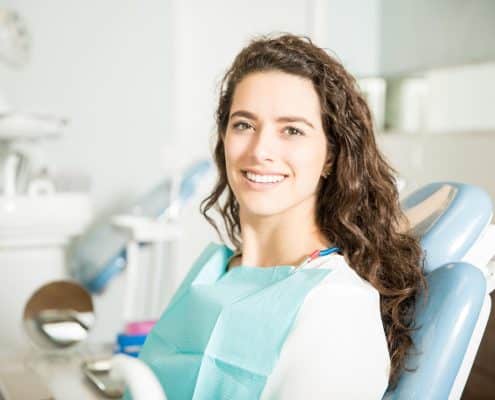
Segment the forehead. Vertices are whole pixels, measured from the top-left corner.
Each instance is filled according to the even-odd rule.
[[[268,71],[252,73],[243,78],[237,85],[234,93],[231,110],[231,113],[236,111],[242,109],[252,112],[260,116],[273,117],[281,115],[299,115],[307,117],[316,123],[320,120],[320,104],[318,96],[311,81],[307,78],[279,71]]]

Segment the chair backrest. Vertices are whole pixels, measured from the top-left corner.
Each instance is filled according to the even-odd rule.
[[[401,376],[395,389],[387,392],[384,399],[388,400],[421,399],[459,399],[471,368],[480,341],[485,328],[491,304],[487,291],[486,279],[481,269],[468,263],[460,262],[466,254],[473,246],[489,224],[492,216],[492,210],[490,198],[484,191],[476,187],[452,182],[438,182],[426,186],[413,193],[403,201],[402,205],[411,222],[412,231],[420,237],[425,256],[425,272],[429,287],[427,296],[423,295],[418,298],[416,324],[418,328],[412,335],[415,347],[406,361],[406,368],[415,370],[412,372],[404,371]]]
[[[395,390],[384,397],[388,400],[397,399],[448,399],[453,388],[479,318],[486,296],[486,281],[481,271],[472,265],[464,263],[452,263],[437,269],[427,275],[429,287],[429,293],[426,303],[423,295],[418,301],[417,325],[419,329],[413,333],[413,338],[417,353],[408,357],[406,367],[416,371],[403,373]]]

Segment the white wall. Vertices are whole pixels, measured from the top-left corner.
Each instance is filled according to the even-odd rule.
[[[391,133],[379,135],[378,140],[380,147],[389,161],[407,181],[407,186],[404,192],[406,195],[421,186],[434,181],[455,181],[477,185],[487,191],[495,205],[495,182],[493,178],[493,162],[495,155],[495,130],[491,131],[438,134],[395,134]]]
[[[426,125],[427,131],[440,133],[451,132],[495,131],[495,114],[494,110],[495,98],[495,61],[491,62],[430,70],[425,75],[428,91],[426,106],[427,112]]]
[[[495,36],[495,3],[491,0],[477,0],[473,1],[455,0],[400,0],[381,0],[381,39],[380,70],[383,75],[395,75],[420,71],[427,69],[487,61],[495,59],[495,46],[493,40]]]
[[[495,154],[495,114],[492,109],[495,102],[495,46],[493,40],[495,33],[495,3],[490,0],[463,1],[459,0],[439,0],[434,2],[427,0],[381,0],[380,23],[379,71],[381,75],[392,76],[404,74],[424,76],[428,92],[425,103],[424,129],[410,135],[384,134],[379,136],[378,140],[389,160],[409,182],[408,191],[435,180],[456,180],[481,186],[495,199],[495,182],[492,174],[493,166],[492,161]]]
[[[364,77],[375,76],[379,74],[381,41],[380,34],[380,24],[381,0],[328,0],[328,13],[326,19],[326,23],[328,27],[328,48],[335,52],[346,68],[357,77]]]

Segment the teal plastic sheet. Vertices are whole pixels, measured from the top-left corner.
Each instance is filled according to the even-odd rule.
[[[327,269],[295,269],[290,266],[260,267],[238,266],[226,272],[227,263],[233,252],[227,246],[211,243],[194,264],[164,313],[148,337],[139,358],[149,365],[158,378],[169,400],[198,399],[256,399],[260,397],[266,382],[278,359],[282,348],[304,298],[331,271]]]

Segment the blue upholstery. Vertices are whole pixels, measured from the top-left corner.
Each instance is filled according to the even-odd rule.
[[[426,302],[424,294],[419,297],[417,303],[417,329],[412,335],[416,347],[406,361],[406,368],[415,370],[415,372],[403,372],[395,389],[386,393],[384,400],[448,399],[457,375],[459,371],[487,294],[487,285],[485,277],[479,268],[461,261],[465,255],[489,223],[492,215],[492,206],[490,198],[486,192],[475,186],[451,182],[436,182],[423,187],[410,195],[402,202],[403,209],[407,210],[417,205],[446,185],[451,188],[448,199],[437,213],[432,214],[418,231],[425,256],[425,271],[429,287]]]
[[[406,364],[406,368],[417,368],[414,373],[404,372],[395,390],[386,394],[384,398],[388,400],[425,399],[447,399],[461,364],[480,312],[485,297],[486,287],[486,281],[481,271],[477,268],[465,263],[452,263],[435,270],[427,276],[429,287],[429,298],[425,307],[423,295],[418,302],[417,326],[421,328],[413,333],[413,339],[417,346],[418,354],[409,356]]]
[[[452,197],[445,209],[431,221],[431,226],[424,232],[420,232],[422,246],[425,252],[425,272],[430,272],[434,269],[447,263],[460,261],[480,235],[490,221],[492,214],[492,206],[490,196],[481,188],[471,185],[454,182],[436,182],[427,185],[414,192],[401,202],[402,208],[406,211],[424,200],[445,185],[452,187]]]

